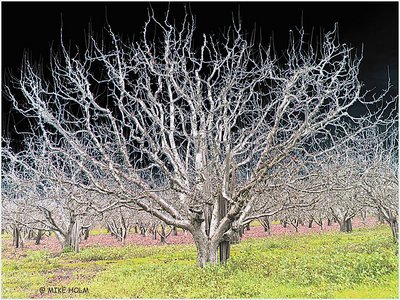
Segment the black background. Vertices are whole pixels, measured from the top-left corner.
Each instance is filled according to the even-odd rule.
[[[364,44],[364,57],[361,68],[360,78],[368,88],[376,88],[377,92],[386,86],[389,72],[393,86],[391,94],[396,95],[398,90],[398,2],[392,2],[252,2],[231,2],[227,3],[209,2],[193,2],[186,5],[196,17],[197,32],[214,33],[222,32],[223,28],[232,24],[232,15],[237,16],[239,10],[243,26],[251,32],[256,26],[258,33],[260,29],[265,42],[269,42],[269,38],[273,33],[276,50],[283,49],[287,46],[289,30],[300,26],[302,20],[306,32],[318,33],[322,30],[330,31],[338,21],[340,41],[351,45],[360,50]],[[60,39],[61,19],[63,26],[63,40],[83,47],[90,22],[93,32],[101,33],[107,20],[114,32],[131,37],[139,37],[150,5],[161,18],[170,4],[171,14],[179,23],[184,13],[184,3],[149,2],[124,2],[116,3],[98,2],[93,3],[61,2],[57,3],[41,2],[2,2],[2,54],[3,80],[6,74],[18,74],[24,51],[28,51],[33,60],[41,60],[47,64],[50,45],[54,44],[56,49]],[[8,102],[3,96],[2,105],[2,134],[9,136],[15,124],[20,122],[16,115],[11,114]]]

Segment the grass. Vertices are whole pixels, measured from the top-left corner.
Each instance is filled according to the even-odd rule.
[[[39,287],[59,286],[88,288],[89,293],[49,294],[43,296],[53,298],[240,298],[398,298],[398,266],[397,245],[393,243],[388,226],[380,226],[372,229],[356,229],[352,234],[334,233],[273,237],[265,239],[247,240],[232,246],[231,259],[225,266],[210,266],[202,270],[196,266],[196,251],[193,245],[143,246],[127,246],[122,248],[102,247],[85,248],[79,253],[63,253],[58,256],[51,255],[45,251],[28,251],[26,256],[18,259],[3,259],[2,271],[3,275],[3,298],[28,298],[40,296]]]
[[[105,228],[95,228],[90,230],[90,235],[96,235],[107,234],[109,233],[107,229]]]
[[[2,241],[3,240],[13,239],[12,238],[12,234],[7,232],[5,232],[1,234]]]

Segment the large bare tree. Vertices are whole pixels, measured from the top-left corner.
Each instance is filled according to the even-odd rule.
[[[339,146],[345,139],[380,119],[386,107],[378,107],[386,92],[376,98],[368,98],[358,77],[361,58],[356,57],[352,48],[339,42],[336,29],[323,35],[314,48],[312,41],[307,41],[302,28],[296,33],[291,32],[288,49],[280,55],[243,33],[240,24],[235,24],[222,35],[199,35],[195,30],[194,18],[187,14],[180,26],[170,23],[168,13],[165,20],[159,21],[151,13],[140,38],[134,41],[123,41],[108,28],[109,41],[91,39],[88,47],[82,51],[71,50],[62,43],[59,52],[53,52],[48,70],[42,71],[29,60],[25,60],[19,77],[10,85],[4,89],[17,111],[32,122],[31,133],[42,148],[49,163],[53,165],[52,175],[65,187],[71,186],[109,196],[116,201],[112,206],[108,201],[103,209],[119,206],[138,206],[168,224],[190,231],[197,245],[199,266],[216,263],[218,246],[223,245],[220,255],[224,260],[231,225],[252,209],[259,187],[273,177],[280,163],[289,157],[312,157]],[[351,115],[349,111],[355,104],[366,107],[373,104],[374,112],[367,109],[364,116]]]

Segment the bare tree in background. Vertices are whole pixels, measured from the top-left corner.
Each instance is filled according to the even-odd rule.
[[[106,211],[101,215],[102,219],[102,222],[108,230],[117,240],[121,242],[122,245],[125,245],[125,241],[128,235],[131,228],[133,227],[135,220],[134,216],[135,216],[136,211],[132,210],[133,209],[128,210],[123,207],[120,207]]]
[[[325,193],[321,196],[325,198],[326,207],[332,216],[339,224],[341,232],[352,232],[352,219],[361,212],[362,209],[366,207],[365,202],[362,198],[360,192],[359,185],[362,174],[361,165],[353,158],[354,150],[362,151],[359,149],[350,149],[346,147],[349,143],[341,145],[340,149],[336,149],[335,153],[331,158],[331,162],[326,164],[331,170],[327,176],[331,182],[333,182],[336,188],[335,190],[329,193]]]
[[[291,33],[288,50],[279,58],[269,48],[257,43],[243,33],[240,25],[234,25],[219,37],[203,34],[201,44],[197,41],[193,17],[187,14],[181,26],[170,24],[168,14],[164,21],[159,21],[151,14],[138,41],[123,41],[108,29],[112,47],[106,48],[107,42],[91,39],[89,47],[81,51],[70,50],[62,43],[59,53],[53,53],[48,74],[44,74],[29,61],[25,59],[19,78],[4,89],[16,110],[32,121],[31,133],[42,148],[47,160],[54,165],[53,175],[65,187],[72,186],[116,199],[112,206],[105,200],[102,210],[123,205],[132,205],[140,207],[167,224],[187,230],[192,233],[198,252],[198,263],[201,267],[218,262],[218,246],[222,262],[229,256],[229,242],[232,225],[253,208],[256,192],[271,177],[284,160],[300,153],[298,164],[306,164],[301,158],[311,158],[340,145],[344,140],[381,119],[381,114],[386,113],[385,107],[379,107],[386,92],[379,97],[368,100],[357,77],[361,59],[356,57],[349,46],[339,43],[336,28],[322,37],[318,49],[306,40],[302,28],[297,34]],[[348,113],[354,104],[375,107],[359,118]]]
[[[87,190],[81,191],[80,195],[73,191],[76,187],[68,187],[61,185],[55,177],[51,175],[51,167],[44,155],[38,155],[31,147],[15,155],[7,146],[2,149],[2,157],[3,161],[2,170],[2,189],[3,221],[10,222],[20,229],[25,228],[29,230],[38,230],[38,235],[42,235],[44,231],[49,231],[54,232],[62,248],[70,248],[78,253],[79,246],[81,227],[89,224],[89,214],[87,205],[82,205],[85,200],[77,201],[75,200],[91,197]],[[22,236],[19,232],[17,236]]]
[[[359,159],[363,161],[364,175],[361,179],[360,185],[365,204],[370,207],[376,210],[391,227],[393,238],[398,242],[399,232],[399,204],[398,199],[399,195],[398,170],[398,130],[391,128],[383,132],[376,129],[363,132],[356,145],[364,151],[363,155],[359,155]]]

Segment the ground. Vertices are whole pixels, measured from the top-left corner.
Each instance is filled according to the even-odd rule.
[[[257,222],[253,222],[250,231],[246,230],[242,240],[245,240],[251,238],[260,238],[281,235],[291,235],[296,234],[293,226],[289,225],[285,228],[276,222],[271,225],[270,235],[264,231],[263,227]],[[91,231],[88,240],[81,242],[80,247],[83,249],[87,247],[98,246],[105,246],[122,247],[123,245],[113,237],[107,233],[106,229],[96,229]],[[25,242],[25,248],[33,250],[47,250],[53,253],[57,253],[61,251],[61,246],[53,234],[53,237],[43,239],[40,245],[35,245],[35,240],[29,240]],[[156,241],[149,232],[146,237],[144,237],[138,234],[134,234],[132,229],[125,242],[125,245],[141,245],[145,246],[160,245],[159,237]],[[300,226],[298,234],[302,234],[323,233],[331,231],[339,231],[339,223],[334,223],[329,227],[325,221],[322,231],[314,222],[312,228],[308,228],[308,226]],[[190,233],[184,233],[178,230],[178,236],[173,236],[172,234],[168,237],[167,244],[193,244],[194,242]],[[374,218],[368,218],[364,221],[356,218],[353,222],[353,228],[370,227],[375,225],[379,222]],[[11,239],[3,239],[3,244],[11,247]],[[21,252],[21,249],[14,249],[10,254]]]
[[[280,225],[273,225],[270,237],[259,224],[252,227],[250,231],[246,231],[242,243],[232,246],[231,259],[226,265],[209,267],[201,269],[196,266],[196,251],[189,234],[180,233],[177,237],[169,237],[169,245],[161,245],[150,237],[144,238],[138,235],[130,235],[126,246],[122,246],[107,234],[99,231],[82,244],[82,250],[78,253],[62,252],[53,238],[45,240],[42,245],[36,246],[29,242],[24,249],[12,249],[9,238],[3,236],[2,251],[2,298],[187,298],[354,298],[398,298],[398,265],[397,244],[393,242],[389,227],[385,225],[378,225],[375,220],[370,219],[364,224],[360,221],[354,222],[355,231],[348,234],[338,232],[337,225],[329,226],[322,232],[317,225],[310,229],[304,226],[297,235],[292,228],[284,228]]]

